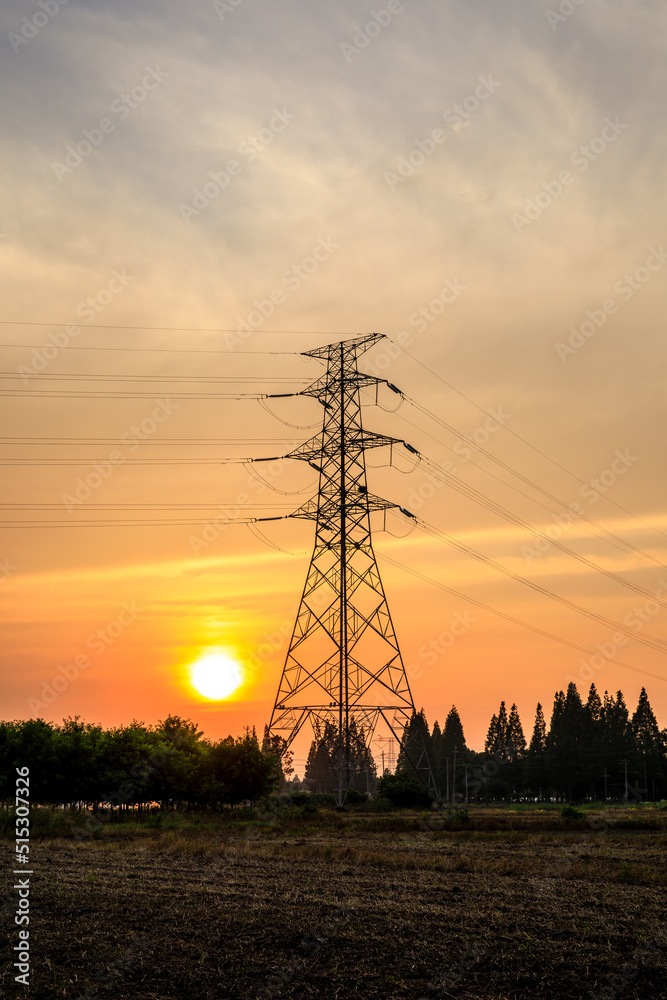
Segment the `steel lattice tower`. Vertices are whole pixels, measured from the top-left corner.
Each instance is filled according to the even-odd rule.
[[[287,749],[308,719],[314,726],[332,723],[337,731],[338,805],[342,805],[350,782],[350,732],[362,733],[367,747],[381,718],[400,745],[415,708],[372,545],[370,514],[399,506],[367,492],[365,450],[404,442],[365,430],[362,423],[360,389],[385,382],[357,371],[357,358],[381,339],[382,334],[372,334],[304,352],[305,356],[321,359],[328,366],[325,375],[297,394],[315,397],[324,407],[322,431],[284,457],[305,461],[320,473],[318,494],[289,516],[316,521],[314,548],[287,653],[268,732],[283,738]],[[431,794],[437,795],[426,747],[417,736],[402,749]]]

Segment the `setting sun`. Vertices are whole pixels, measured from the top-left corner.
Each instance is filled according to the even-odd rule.
[[[243,681],[243,675],[240,665],[227,654],[216,651],[205,655],[189,667],[190,681],[197,692],[205,698],[212,700],[222,700],[228,697],[239,688]]]

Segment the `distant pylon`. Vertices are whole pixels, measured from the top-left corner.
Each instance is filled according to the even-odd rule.
[[[337,802],[342,805],[353,780],[350,745],[361,733],[368,749],[379,720],[383,720],[399,745],[415,708],[372,545],[370,513],[399,506],[367,492],[365,450],[404,443],[397,439],[363,430],[360,388],[382,384],[384,380],[358,372],[357,358],[381,339],[382,334],[372,334],[307,351],[304,355],[326,361],[327,373],[298,394],[316,397],[324,408],[322,431],[285,456],[305,461],[319,472],[319,493],[289,516],[316,521],[314,547],[269,726],[269,734],[283,737],[286,750],[306,723],[334,726],[336,734]],[[406,756],[434,798],[437,793],[426,746],[417,736],[404,747]]]

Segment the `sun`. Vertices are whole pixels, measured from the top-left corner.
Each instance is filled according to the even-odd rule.
[[[212,651],[203,656],[189,667],[190,681],[192,685],[199,694],[210,700],[223,700],[227,698],[240,687],[244,680],[242,670],[239,664],[224,652]]]

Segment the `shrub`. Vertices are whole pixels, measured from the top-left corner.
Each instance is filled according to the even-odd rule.
[[[428,808],[431,804],[431,798],[429,794],[414,776],[404,773],[393,775],[386,775],[381,778],[378,784],[378,792],[381,797],[387,799],[397,808]]]

